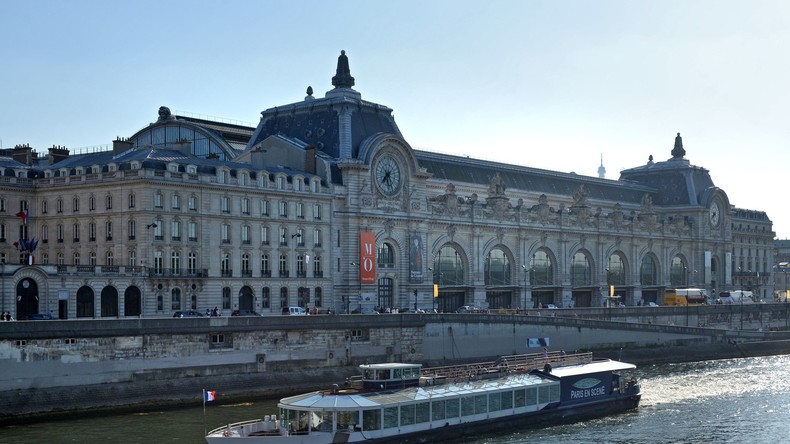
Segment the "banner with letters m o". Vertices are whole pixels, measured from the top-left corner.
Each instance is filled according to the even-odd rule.
[[[359,264],[360,270],[360,283],[365,284],[372,284],[376,282],[376,271],[375,267],[376,261],[376,253],[375,234],[372,232],[360,232],[360,259]]]

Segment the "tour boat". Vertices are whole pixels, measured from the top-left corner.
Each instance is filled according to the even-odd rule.
[[[620,373],[636,369],[633,364],[606,359],[594,359],[590,353],[569,354],[557,353],[502,356],[496,361],[445,367],[423,368],[420,364],[388,363],[360,365],[362,374],[330,388],[281,399],[278,405],[279,412],[262,418],[223,426],[209,432],[206,439],[209,444],[238,443],[267,443],[319,444],[373,442],[423,442],[444,440],[506,427],[550,424],[612,414],[636,408],[641,398],[641,389],[635,378]]]

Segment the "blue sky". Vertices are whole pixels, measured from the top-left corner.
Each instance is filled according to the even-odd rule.
[[[736,207],[766,211],[779,238],[790,238],[790,209],[780,190],[790,164],[788,110],[790,99],[790,2],[782,1],[378,1],[146,1],[4,1],[0,10],[0,139],[4,148],[26,143],[43,153],[54,144],[74,148],[109,144],[117,136],[127,137],[156,119],[159,108],[256,124],[263,109],[302,100],[309,84],[319,97],[330,89],[339,50],[347,51],[356,87],[364,99],[391,107],[406,140],[416,148],[595,176],[602,157],[608,178],[617,179],[620,170],[645,164],[651,154],[658,161],[669,159],[676,132],[681,133],[690,163],[707,169]]]

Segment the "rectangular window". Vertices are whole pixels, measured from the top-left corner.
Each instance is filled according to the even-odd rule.
[[[249,204],[249,199],[244,197],[241,201],[241,208],[242,214],[247,215],[251,214],[250,213]]]
[[[300,202],[296,202],[296,217],[300,219],[304,219],[304,204]]]
[[[313,219],[316,220],[321,220],[321,205],[317,203],[313,203]]]
[[[261,244],[264,245],[269,245],[270,241],[270,236],[269,227],[267,226],[261,226],[261,232],[260,230],[261,236]]]
[[[287,217],[288,215],[287,206],[287,202],[283,201],[279,201],[279,216],[282,217]]]
[[[261,215],[264,216],[269,216],[270,211],[269,210],[269,201],[267,200],[262,200],[260,201],[261,209]]]

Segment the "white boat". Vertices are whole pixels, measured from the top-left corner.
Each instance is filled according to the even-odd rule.
[[[491,429],[534,424],[548,424],[610,414],[638,407],[642,392],[635,379],[626,377],[618,372],[636,369],[634,365],[609,359],[593,360],[591,353],[576,354],[552,353],[504,356],[493,362],[423,369],[419,364],[395,363],[361,365],[362,375],[339,386],[281,399],[278,405],[279,412],[259,419],[231,424],[212,430],[206,437],[208,444],[243,443],[264,443],[319,444],[371,442],[424,442],[450,439],[463,435],[481,433]]]

